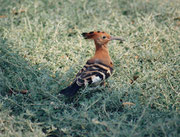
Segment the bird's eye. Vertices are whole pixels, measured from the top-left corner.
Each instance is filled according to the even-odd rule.
[[[104,39],[107,37],[105,36],[101,37]]]

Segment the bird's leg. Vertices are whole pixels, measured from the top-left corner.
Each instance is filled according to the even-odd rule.
[[[104,81],[100,83],[100,86],[104,86],[105,87],[107,85],[105,81]]]

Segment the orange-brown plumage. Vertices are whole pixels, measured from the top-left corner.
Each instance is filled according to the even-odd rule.
[[[88,60],[86,64],[79,72],[76,76],[73,83],[68,87],[60,91],[60,93],[65,95],[67,96],[71,96],[75,95],[78,90],[85,85],[95,83],[102,82],[106,79],[112,74],[113,68],[113,64],[110,56],[109,53],[107,45],[109,41],[114,40],[118,40],[122,41],[122,39],[120,38],[111,37],[110,35],[104,32],[96,31],[92,32],[86,33],[82,33],[82,36],[86,39],[90,39],[94,40],[95,46],[95,53],[93,57]]]

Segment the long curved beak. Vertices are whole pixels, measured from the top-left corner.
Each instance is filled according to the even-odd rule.
[[[124,39],[117,37],[111,37],[110,40],[119,40],[121,42],[126,41]]]

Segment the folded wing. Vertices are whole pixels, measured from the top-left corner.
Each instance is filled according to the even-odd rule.
[[[75,80],[74,81],[71,85],[64,89],[60,91],[60,94],[64,94],[66,96],[74,96],[80,88],[86,85],[99,83],[104,81],[106,79],[112,74],[113,68],[102,63],[89,63],[87,62],[86,64],[80,71],[76,76]]]
[[[112,67],[111,69],[111,67],[99,62],[93,63],[89,63],[87,62],[86,64],[76,76],[75,80],[77,84],[77,85],[82,86],[89,84],[93,84],[101,82],[108,78],[112,73],[113,69]]]

